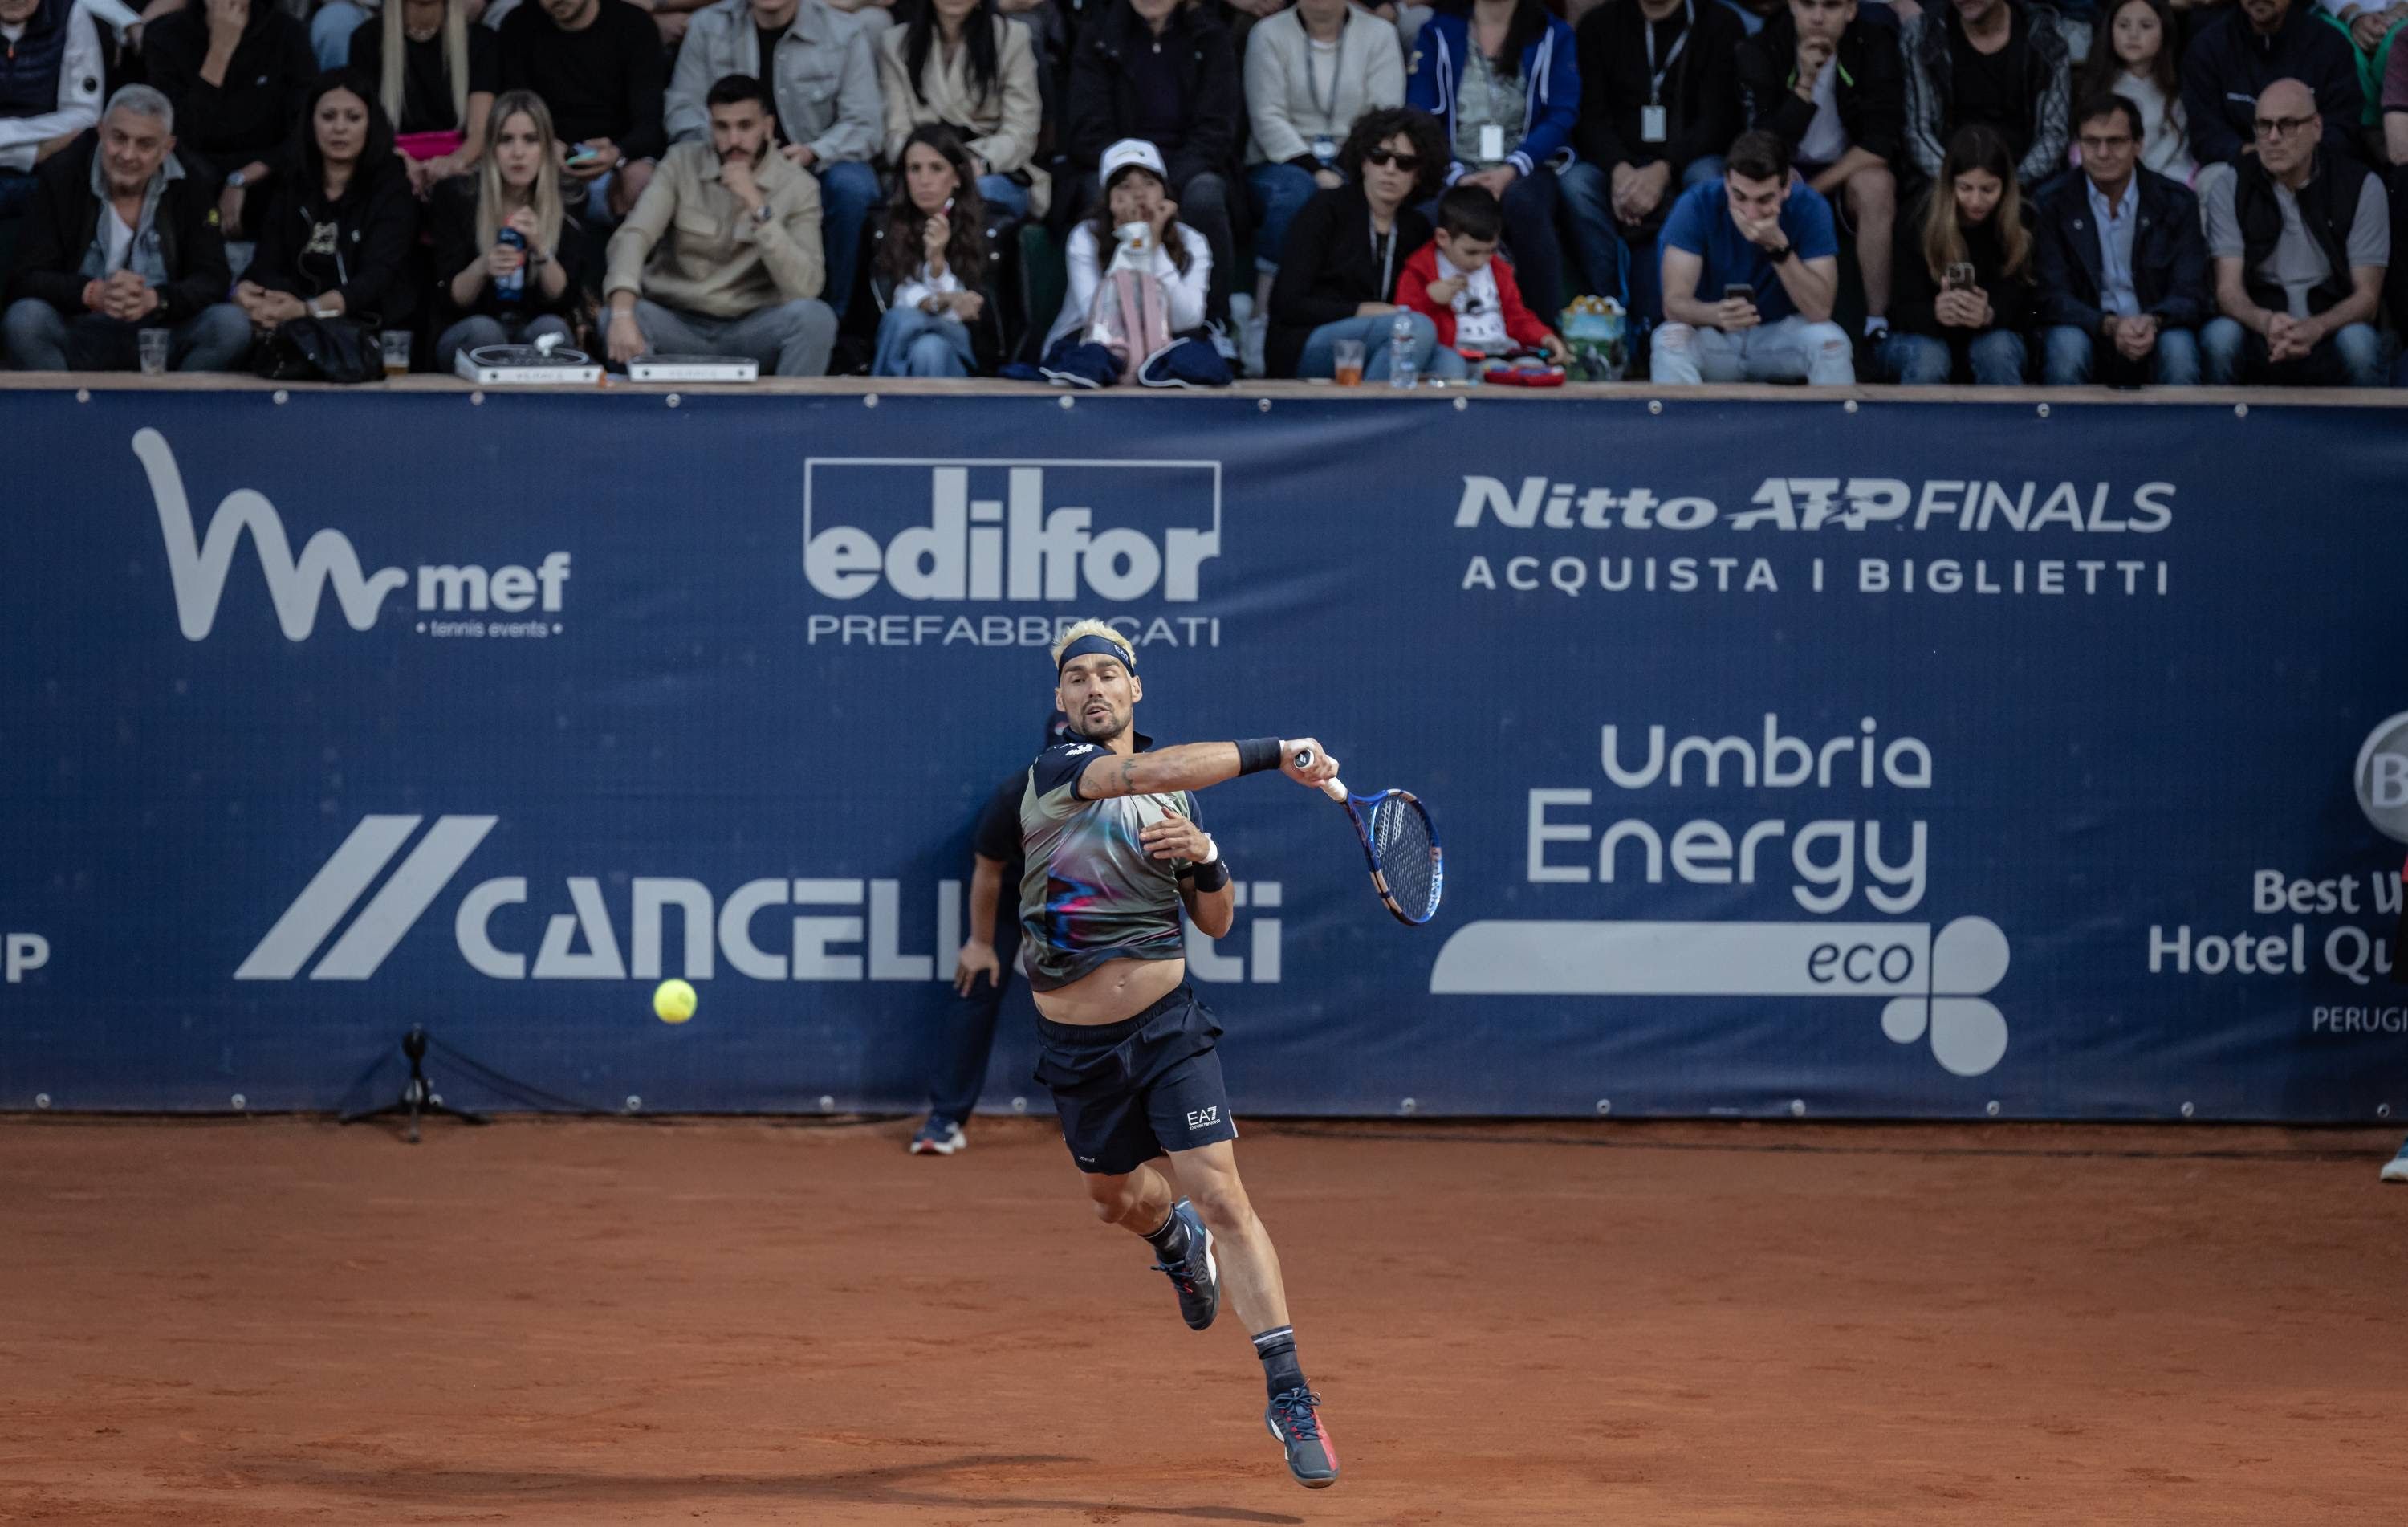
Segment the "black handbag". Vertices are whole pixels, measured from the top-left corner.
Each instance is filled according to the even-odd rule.
[[[383,378],[381,342],[376,332],[360,321],[342,316],[320,318],[305,317],[285,321],[261,344],[253,368],[261,378],[273,381],[322,381],[342,383],[366,382]]]

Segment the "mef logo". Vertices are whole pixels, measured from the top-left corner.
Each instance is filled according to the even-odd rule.
[[[135,435],[132,446],[149,479],[161,526],[180,628],[187,641],[201,641],[212,631],[237,545],[248,530],[283,635],[295,643],[311,636],[325,589],[331,584],[345,619],[355,631],[373,628],[389,596],[412,583],[410,569],[395,567],[366,572],[348,536],[330,527],[316,531],[294,557],[281,517],[268,497],[252,488],[236,489],[224,497],[204,533],[198,532],[173,450],[159,431],[146,426]],[[563,609],[563,585],[570,576],[570,553],[555,550],[535,566],[423,565],[416,569],[417,609],[423,612],[527,613],[538,606],[547,614]]]
[[[966,460],[812,457],[805,463],[804,567],[812,589],[830,599],[855,599],[883,585],[903,599],[961,601],[1197,600],[1201,565],[1221,553],[1220,463],[1182,461]]]

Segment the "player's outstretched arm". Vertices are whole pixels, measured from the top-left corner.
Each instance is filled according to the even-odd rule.
[[[1199,789],[1274,766],[1294,781],[1315,787],[1337,773],[1338,763],[1314,738],[1290,740],[1259,739],[1242,742],[1211,742],[1182,744],[1125,756],[1105,753],[1088,764],[1080,776],[1078,793],[1084,800]],[[1297,754],[1308,749],[1314,761],[1300,770],[1293,762]]]

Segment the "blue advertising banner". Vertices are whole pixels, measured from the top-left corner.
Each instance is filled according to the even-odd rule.
[[[2402,992],[2390,976],[2408,819],[2407,436],[2387,411],[2279,407],[1390,398],[846,396],[504,396],[366,392],[16,394],[0,592],[0,1108],[318,1108],[355,1101],[409,1024],[552,1092],[653,1112],[912,1109],[939,1049],[979,803],[1037,749],[1060,624],[1104,615],[1140,643],[1142,728],[1165,740],[1318,735],[1358,790],[1402,785],[1430,803],[1448,853],[1446,905],[1423,929],[1384,915],[1339,809],[1274,777],[1214,787],[1201,805],[1245,896],[1229,936],[1188,944],[1243,1114],[1744,1115],[2368,1119],[2408,1103]],[[1026,1094],[1027,1036],[1010,1016],[990,1102]],[[702,993],[692,1022],[655,1020],[649,994],[675,975]]]

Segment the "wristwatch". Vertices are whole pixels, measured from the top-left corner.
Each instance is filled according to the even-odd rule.
[[[1795,254],[1794,244],[1786,241],[1779,250],[1766,252],[1767,257],[1772,265],[1778,266],[1785,262]]]
[[[766,202],[754,209],[752,215],[753,220],[757,224],[766,225],[772,221],[773,210],[770,205]]]
[[[308,316],[313,319],[322,319],[328,315],[315,297],[305,298],[305,310]]]
[[[227,175],[223,185],[228,189],[240,190],[247,184],[247,177],[242,169],[237,168]]]

